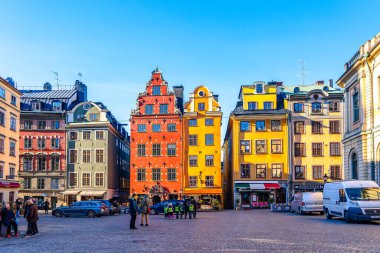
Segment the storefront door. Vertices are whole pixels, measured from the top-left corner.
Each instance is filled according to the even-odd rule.
[[[249,192],[243,192],[245,193],[241,193],[241,207],[244,208],[249,208],[251,207],[250,202],[250,197],[251,193]]]
[[[51,209],[57,208],[56,207],[57,201],[57,197],[51,197]]]

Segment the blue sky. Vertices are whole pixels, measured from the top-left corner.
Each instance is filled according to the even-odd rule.
[[[13,77],[19,86],[36,86],[48,81],[54,84],[54,76],[51,71],[57,71],[62,85],[72,85],[78,77],[78,71],[83,74],[82,80],[88,85],[90,101],[103,101],[121,122],[128,122],[130,109],[134,107],[138,92],[143,91],[153,69],[158,65],[170,86],[181,84],[185,85],[185,98],[197,85],[206,85],[215,93],[220,95],[221,106],[225,117],[223,130],[230,111],[235,107],[240,86],[258,81],[282,80],[285,85],[300,84],[300,59],[304,59],[307,71],[306,83],[313,83],[317,80],[337,79],[343,73],[343,65],[356,51],[362,43],[380,32],[380,21],[379,17],[380,1],[374,0],[347,0],[324,1],[320,0],[288,1],[156,1],[113,1],[83,0],[79,1],[3,0],[0,3],[2,12],[0,26],[0,77]]]

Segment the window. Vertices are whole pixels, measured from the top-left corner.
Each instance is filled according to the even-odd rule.
[[[51,125],[52,129],[60,129],[60,121],[56,120],[54,121],[52,121],[51,123],[52,127]]]
[[[192,146],[197,146],[197,135],[189,135],[189,145]]]
[[[280,164],[272,164],[272,168],[271,166],[272,172],[272,178],[282,178],[282,165]]]
[[[197,187],[197,177],[195,176],[190,176],[189,179],[189,187]]]
[[[264,102],[264,110],[265,110],[273,109],[273,105],[272,107],[273,103],[271,102]]]
[[[5,88],[4,90],[1,86],[0,89],[0,97],[4,99],[5,99]]]
[[[206,155],[205,158],[205,165],[209,167],[210,166],[214,166],[214,156],[212,155]]]
[[[23,171],[32,171],[33,162],[33,158],[31,157],[23,157]]]
[[[4,145],[5,141],[5,138],[4,137],[0,135],[0,153],[4,153],[5,147],[5,143]]]
[[[176,124],[168,124],[167,126],[167,130],[168,132],[172,132],[176,131]]]
[[[334,112],[338,112],[339,110],[339,102],[334,101],[330,101],[332,102],[329,102],[329,111]]]
[[[37,181],[37,189],[45,189],[45,179],[41,178],[38,178]]]
[[[82,153],[83,151],[83,155],[82,157],[83,163],[90,163],[91,161],[91,150],[83,150]]]
[[[10,150],[9,155],[12,156],[16,156],[16,142],[14,140],[10,140]]]
[[[102,173],[97,172],[96,174],[95,172],[95,185],[98,186],[103,186],[104,184],[104,174]]]
[[[45,149],[46,145],[45,139],[40,137],[39,137],[37,141],[38,147],[38,149]]]
[[[91,132],[89,131],[83,131],[82,136],[83,140],[90,140],[91,138]]]
[[[312,113],[321,113],[322,111],[322,104],[319,102],[313,102],[312,105]]]
[[[264,164],[257,164],[256,167],[256,178],[266,178],[266,165]]]
[[[155,132],[160,132],[161,130],[161,125],[159,124],[152,124],[152,131]]]
[[[95,132],[96,134],[96,140],[104,140],[104,131],[97,131]]]
[[[323,167],[321,166],[312,166],[313,175],[313,179],[322,179],[323,175]]]
[[[146,125],[144,124],[138,124],[138,132],[146,132]]]
[[[312,156],[323,156],[322,143],[312,143]]]
[[[321,134],[323,133],[323,129],[322,131],[323,127],[322,122],[316,121],[312,121],[312,133],[315,134]]]
[[[58,137],[54,138],[54,136],[51,140],[51,148],[54,149],[59,149],[60,145],[60,139]]]
[[[23,125],[25,130],[31,130],[32,128],[32,121],[30,120],[24,120]],[[0,113],[1,115],[1,110]]]
[[[330,121],[329,124],[329,129],[331,134],[339,134],[340,132],[340,121],[338,120],[336,121]]]
[[[69,162],[72,163],[77,163],[77,150],[75,150],[71,149],[69,152]]]
[[[168,112],[168,104],[160,104],[160,114],[167,114]]]
[[[265,125],[265,121],[263,120],[259,120],[261,121],[256,121],[256,131],[264,131],[266,130]]]
[[[46,121],[38,121],[38,129],[41,130],[46,129]]]
[[[153,156],[161,156],[161,144],[153,144]]]
[[[330,167],[330,178],[334,180],[342,179],[341,178],[340,166],[338,165],[333,165],[331,166]]]
[[[30,104],[32,104],[32,108],[34,111],[38,111],[41,110],[41,103],[37,101],[35,101]]]
[[[295,166],[295,179],[305,179],[305,166]]]
[[[197,126],[197,119],[189,119],[189,126],[193,126],[191,127],[196,126]]]
[[[152,171],[152,180],[155,181],[161,181],[161,169],[159,168],[153,168]]]
[[[137,181],[146,181],[146,170],[145,168],[141,168],[137,170]]]
[[[353,95],[353,122],[355,122],[359,121],[359,117],[360,113],[359,108],[360,110],[359,105],[359,94],[357,90]]]
[[[31,178],[24,178],[24,189],[31,189]]]
[[[249,164],[241,164],[240,167],[241,178],[250,178],[251,176],[251,172],[250,174],[251,169],[251,165]]]
[[[5,115],[4,111],[0,110],[0,124],[1,126],[5,126]]]
[[[212,118],[206,118],[205,121],[205,125],[208,126],[213,126],[214,124],[214,119]]]
[[[10,119],[10,129],[14,131],[16,131],[16,118],[12,117]]]
[[[0,162],[0,178],[1,180],[4,176],[4,163],[2,162]]]
[[[338,142],[331,142],[330,145],[330,156],[340,156],[340,143]]]
[[[90,186],[91,178],[91,174],[89,173],[82,173],[82,186]]]
[[[255,102],[248,102],[248,110],[256,110],[257,108],[257,103]]]
[[[90,121],[96,121],[97,119],[97,114],[95,113],[90,113],[89,117],[90,115]]]
[[[206,134],[205,137],[205,145],[214,145],[214,134]]]
[[[256,154],[263,154],[267,153],[266,142],[266,140],[256,140]]]
[[[97,149],[95,153],[96,153],[96,163],[103,163],[104,161],[104,150],[102,149]]]
[[[214,176],[206,176],[206,187],[213,187],[214,185]]]
[[[198,156],[194,155],[190,155],[189,158],[189,166],[192,167],[197,167],[198,165]]]
[[[152,95],[160,95],[160,86],[153,86],[152,89]]]
[[[138,144],[137,146],[138,150],[138,154],[136,155],[141,156],[146,156],[146,145],[144,144]]]
[[[17,100],[15,96],[13,95],[11,95],[11,104],[16,106]]]
[[[78,138],[78,132],[70,132],[70,140],[77,140]]]
[[[169,168],[168,171],[168,181],[175,181],[176,179],[176,169],[174,168]]]
[[[248,121],[241,121],[240,124],[240,130],[241,132],[245,132],[250,131],[250,122]]]
[[[294,111],[295,113],[299,113],[304,111],[304,104],[302,103],[294,103]]]
[[[249,140],[241,140],[240,143],[240,150],[241,154],[247,154],[251,153],[251,141]]]
[[[78,181],[77,174],[77,173],[70,172],[69,181],[70,179],[70,186],[77,186]]]
[[[204,111],[205,109],[205,103],[198,103],[198,111]]]
[[[31,149],[32,147],[32,138],[28,137],[27,136],[24,140],[24,149]]]
[[[176,144],[168,144],[167,147],[168,152],[167,150],[168,157],[169,156],[175,156],[176,154]]]
[[[59,101],[53,101],[52,106],[54,111],[60,111],[61,109],[61,102]]]
[[[256,93],[261,94],[263,93],[263,85],[261,84],[257,84],[256,87]]]
[[[37,164],[37,170],[40,171],[46,171],[46,157],[43,157],[39,156],[39,158],[38,156],[36,160]]]
[[[51,156],[50,159],[51,166],[51,170],[58,171],[60,168],[60,157],[58,156]]]
[[[59,189],[59,179],[55,178],[52,178],[51,181],[51,188],[52,190],[56,190]]]
[[[282,130],[281,121],[282,120],[271,120],[271,131],[280,131]]]
[[[294,123],[294,130],[295,134],[304,134],[304,122],[302,121],[298,121]]]
[[[307,156],[306,155],[305,143],[294,143],[295,153],[295,157]]]
[[[271,140],[271,153],[276,154],[282,153],[282,140]]]
[[[146,104],[145,107],[145,114],[148,115],[152,115],[153,113],[153,105],[151,104]]]

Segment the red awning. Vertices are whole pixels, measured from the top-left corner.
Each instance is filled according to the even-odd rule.
[[[5,188],[20,188],[20,184],[16,182],[12,182],[0,181],[0,187]]]
[[[280,189],[280,185],[277,183],[264,183],[265,189],[276,189],[276,190]]]

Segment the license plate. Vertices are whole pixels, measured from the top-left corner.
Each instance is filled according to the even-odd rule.
[[[371,218],[380,218],[380,216],[371,216]]]

